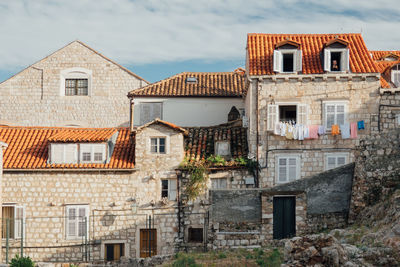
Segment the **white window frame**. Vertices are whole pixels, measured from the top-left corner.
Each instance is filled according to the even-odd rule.
[[[280,122],[279,106],[296,106],[296,124],[308,125],[308,105],[306,104],[295,102],[277,102],[274,104],[268,104],[267,107],[267,131],[274,131],[275,125],[278,122]],[[301,109],[306,112],[300,112]],[[300,118],[304,115],[303,119]]]
[[[172,201],[176,201],[177,199],[177,179],[161,179],[161,184],[160,182],[161,188],[160,192],[161,192],[160,196],[162,197],[162,189],[163,191],[162,185],[162,181],[168,181],[168,200]]]
[[[392,85],[393,83],[396,87],[400,87],[400,64],[396,65],[391,69],[391,79]],[[395,76],[396,74],[398,78],[397,85],[395,82]]]
[[[153,118],[148,121],[145,121],[143,117],[143,109],[144,105],[153,104],[160,104],[161,106],[160,114],[159,119],[163,120],[163,115],[164,101],[141,101],[138,103],[139,109],[139,125],[143,125],[154,120],[156,117]]]
[[[273,70],[278,73],[294,73],[301,72],[302,70],[302,50],[298,49],[275,49],[274,52],[273,66]],[[293,71],[291,72],[284,72],[283,69],[283,54],[293,54]]]
[[[89,205],[77,204],[67,204],[65,210],[66,214],[65,221],[65,233],[66,239],[70,240],[77,239],[81,239],[85,236],[83,235],[79,235],[79,222],[82,222],[83,218],[79,217],[79,209],[85,209],[86,225],[86,235],[89,236]],[[76,209],[75,213],[76,215],[73,223],[75,223],[75,230],[76,234],[72,236],[69,232],[69,223],[70,225],[69,210],[71,209]]]
[[[345,165],[349,163],[349,153],[343,152],[339,152],[337,153],[325,153],[324,168],[325,171],[339,167]],[[328,159],[331,158],[335,158],[335,167],[331,168],[329,168],[328,163]],[[338,158],[340,157],[344,157],[345,159],[345,163],[342,165],[338,165]]]
[[[344,105],[344,123],[347,123],[348,121],[348,105],[349,101],[348,100],[344,100],[342,101],[323,101],[323,106],[322,104],[323,113],[322,111],[323,117],[323,124],[328,132],[331,130],[331,126],[328,127],[327,122],[327,115],[328,117],[327,106],[329,105],[333,105],[335,106],[334,123],[332,124],[340,125],[338,124],[337,123],[337,106],[340,105]]]
[[[50,146],[50,163],[53,164],[73,164],[78,163],[78,146],[76,143],[70,144],[72,143],[51,143]],[[54,161],[56,149],[56,147],[63,147],[63,160],[60,162],[56,162]],[[66,159],[67,151],[67,147],[71,147],[69,148],[75,147],[74,156],[74,160],[71,162],[67,162]]]
[[[286,159],[287,161],[290,159],[296,159],[296,176],[294,180],[293,181],[300,179],[301,175],[301,158],[300,154],[277,154],[275,157],[276,160],[275,165],[275,183],[278,184],[283,184],[288,182],[292,182],[288,180],[289,169],[289,165],[287,162],[286,169],[287,176],[285,181],[280,181],[279,178],[280,174],[279,161],[281,159]]]
[[[147,150],[146,150],[148,154],[157,155],[165,155],[169,154],[169,136],[150,136],[148,139],[148,145]],[[164,138],[165,140],[165,151],[164,153],[160,153],[158,152],[159,148],[159,140],[160,138]],[[155,138],[157,139],[157,152],[152,152],[151,149],[152,148],[151,139],[152,139]]]
[[[82,143],[79,144],[79,149],[80,163],[104,163],[107,161],[106,144],[101,143],[101,144]],[[96,161],[94,157],[95,151],[95,147],[100,147],[102,150],[103,157],[102,155],[103,160],[99,161],[98,160]],[[83,158],[83,153],[86,152],[83,148],[88,148],[89,151],[90,149],[91,159],[90,161],[84,161]]]
[[[17,218],[17,209],[21,209],[22,211],[23,231],[23,235],[25,238],[25,228],[26,230],[25,224],[26,226],[25,219],[25,207],[22,205],[5,203],[3,205],[2,203],[2,208],[5,207],[13,207],[14,209],[14,237],[10,237],[10,239],[21,239],[21,221],[18,221]],[[6,236],[3,236],[2,239],[6,239]],[[6,225],[6,223],[4,220],[4,225]]]
[[[350,72],[349,61],[350,54],[349,53],[349,49],[347,48],[332,48],[328,47],[324,49],[324,69],[326,72],[339,73]],[[331,53],[333,52],[340,52],[341,54],[341,67],[340,65],[341,70],[339,71],[332,71],[331,68]]]
[[[211,182],[211,189],[227,189],[228,187],[228,179],[226,178],[210,178]],[[222,186],[222,184],[225,184],[225,187]]]
[[[220,141],[216,141],[215,144],[215,155],[224,156],[231,156],[230,142],[226,140],[222,140]],[[227,144],[228,148],[227,149],[227,153],[225,154],[220,153],[220,151],[219,146],[223,144]]]
[[[74,67],[74,68],[65,69],[60,72],[60,96],[65,96],[65,83],[66,79],[87,79],[88,81],[88,95],[84,95],[78,96],[75,95],[71,97],[84,97],[91,96],[92,94],[92,70],[87,69],[78,67]],[[67,96],[70,97],[72,96]]]

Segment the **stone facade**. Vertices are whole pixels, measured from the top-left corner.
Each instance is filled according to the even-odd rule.
[[[380,103],[379,110],[379,116],[375,117],[376,125],[376,132],[381,131],[386,131],[400,128],[400,90],[395,89],[395,90],[388,91],[381,89]]]
[[[347,163],[354,161],[354,150],[360,139],[371,134],[371,118],[378,114],[379,94],[379,77],[374,74],[346,74],[294,75],[276,75],[264,78],[260,80],[252,79],[246,101],[246,114],[256,114],[250,117],[248,133],[250,155],[255,157],[258,150],[258,158],[262,169],[260,176],[260,183],[262,187],[270,187],[276,185],[276,159],[277,155],[293,154],[300,158],[300,179],[309,176],[322,172],[326,169],[325,164],[325,156],[329,153],[343,153],[347,155]],[[344,139],[340,136],[332,136],[329,132],[317,139],[291,140],[278,136],[267,130],[268,116],[268,104],[305,104],[307,108],[307,125],[324,125],[323,105],[326,101],[346,102],[347,110],[347,122],[356,122],[364,119],[365,125],[365,130],[358,130],[358,139]],[[257,131],[258,133],[258,149],[257,148]]]
[[[126,69],[108,59],[79,41],[75,41],[23,70],[0,84],[0,123],[5,125],[38,126],[63,126],[100,127],[129,126],[129,100],[126,96],[128,92],[147,84],[144,80]],[[89,81],[89,91],[88,96],[65,96],[64,85],[69,71],[87,74]]]

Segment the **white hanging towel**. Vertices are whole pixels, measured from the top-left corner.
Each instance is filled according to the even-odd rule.
[[[281,128],[280,123],[276,123],[274,129],[274,134],[276,135],[280,135],[281,132]]]
[[[346,139],[350,138],[350,124],[348,123],[344,123],[346,124],[342,124],[341,123],[340,128],[342,139]]]
[[[304,126],[302,125],[298,125],[298,140],[304,140]]]
[[[286,134],[286,124],[281,122],[280,123],[280,134],[281,136],[285,136]]]
[[[293,139],[298,140],[298,129],[299,129],[298,125],[294,125],[293,128]]]
[[[310,138],[309,137],[309,127],[307,126],[303,126],[304,132],[303,130],[304,134],[304,139]]]

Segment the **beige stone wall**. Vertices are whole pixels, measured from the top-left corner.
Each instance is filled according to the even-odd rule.
[[[251,98],[246,100],[247,106],[250,110],[245,113],[254,114],[251,118],[250,126],[248,130],[250,155],[255,156],[257,152],[256,142],[257,126],[257,112],[259,117],[258,122],[259,144],[258,149],[259,161],[262,168],[260,182],[263,187],[269,187],[275,185],[275,163],[277,154],[286,153],[296,154],[300,156],[302,178],[324,171],[324,161],[326,153],[349,153],[349,162],[353,161],[354,155],[353,151],[360,138],[371,133],[371,118],[378,114],[379,94],[379,82],[374,75],[368,76],[351,74],[335,75],[325,74],[327,75],[309,76],[301,77],[297,75],[282,77],[270,77],[257,82],[253,82],[247,97]],[[347,122],[365,121],[366,129],[358,131],[358,139],[343,139],[339,136],[324,135],[314,140],[288,140],[284,137],[278,136],[267,130],[267,106],[271,103],[279,103],[283,102],[304,104],[308,104],[308,125],[318,124],[323,124],[323,101],[347,101],[348,105]],[[258,92],[258,103],[257,100],[257,90]]]
[[[41,60],[0,84],[0,123],[10,123],[14,125],[35,126],[64,126],[68,124],[75,124],[85,127],[99,127],[128,126],[129,116],[129,101],[126,96],[129,91],[141,87],[145,82],[130,74],[120,67],[84,46],[78,42],[74,42]],[[83,68],[92,72],[91,85],[91,91],[89,96],[60,96],[61,71],[71,68]]]
[[[149,179],[153,172],[98,172],[94,171],[82,172],[9,172],[5,171],[3,182],[3,203],[12,203],[24,206],[25,210],[25,228],[24,253],[37,261],[55,261],[64,262],[83,261],[85,253],[85,247],[82,239],[70,240],[66,238],[66,204],[88,204],[90,216],[89,221],[88,249],[91,261],[102,261],[104,256],[104,242],[124,242],[128,257],[139,257],[139,237],[140,229],[146,228],[146,218],[151,215],[154,220],[154,227],[157,231],[158,245],[158,254],[174,254],[174,240],[177,234],[177,216],[173,201],[165,205],[161,203],[161,184],[160,179],[167,178],[165,173],[156,178]],[[20,240],[10,240],[10,258],[20,251]],[[6,243],[3,239],[3,249]],[[169,172],[168,177],[173,176]],[[135,208],[131,207],[136,204]]]

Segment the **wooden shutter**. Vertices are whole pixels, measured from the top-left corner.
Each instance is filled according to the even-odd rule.
[[[297,158],[293,157],[289,158],[288,159],[288,181],[293,181],[297,179]]]
[[[268,111],[267,118],[267,130],[269,131],[273,131],[276,123],[278,122],[278,116],[279,114],[278,109],[278,105],[272,105],[272,104],[267,106],[267,113]]]
[[[66,229],[67,237],[72,238],[73,238],[77,236],[77,211],[76,207],[67,207],[67,216]]]
[[[278,183],[282,183],[287,182],[287,175],[288,177],[287,168],[287,158],[278,158]]]
[[[64,146],[64,150],[65,156],[64,163],[77,163],[77,144],[65,144]]]
[[[176,200],[177,190],[177,183],[176,179],[173,179],[169,180],[169,200],[175,201]]]
[[[345,104],[337,104],[336,107],[336,124],[340,125],[345,123],[346,113],[345,115],[346,109]]]
[[[302,70],[302,50],[296,50],[295,57],[294,66],[295,66],[294,70],[298,72],[301,72]]]
[[[153,120],[157,118],[162,119],[162,103],[152,103],[152,116],[151,120]]]
[[[331,58],[330,50],[326,48],[324,50],[324,71],[330,72],[331,71],[330,66],[331,68],[330,64]]]
[[[282,68],[281,63],[282,65],[282,53],[280,51],[276,50],[274,50],[273,61],[273,71],[276,72],[281,72]]]
[[[349,68],[349,49],[345,49],[342,53],[341,68],[343,71],[347,71],[351,70]]]
[[[78,222],[78,236],[81,237],[85,236],[85,234],[87,230],[87,208],[82,206],[78,208],[78,217],[79,215]],[[86,218],[86,223],[85,221]]]
[[[151,121],[151,105],[148,104],[150,103],[140,103],[140,125],[142,125],[146,124],[146,123]]]
[[[104,163],[106,160],[106,148],[105,144],[94,144],[92,145],[93,155],[93,161]],[[100,161],[95,159],[95,154],[98,154],[96,153],[101,153],[102,155],[102,159]]]
[[[15,225],[14,230],[15,231],[14,234],[15,238],[17,239],[21,238],[22,234],[21,227],[23,227],[24,218],[24,207],[22,206],[15,206],[14,219],[15,223],[13,224]]]
[[[63,163],[64,161],[64,144],[51,144],[51,163]]]
[[[328,130],[334,123],[335,125],[335,105],[333,104],[326,104],[328,103],[324,104],[325,124]]]
[[[298,104],[297,107],[297,124],[307,125],[307,105],[305,104]]]

